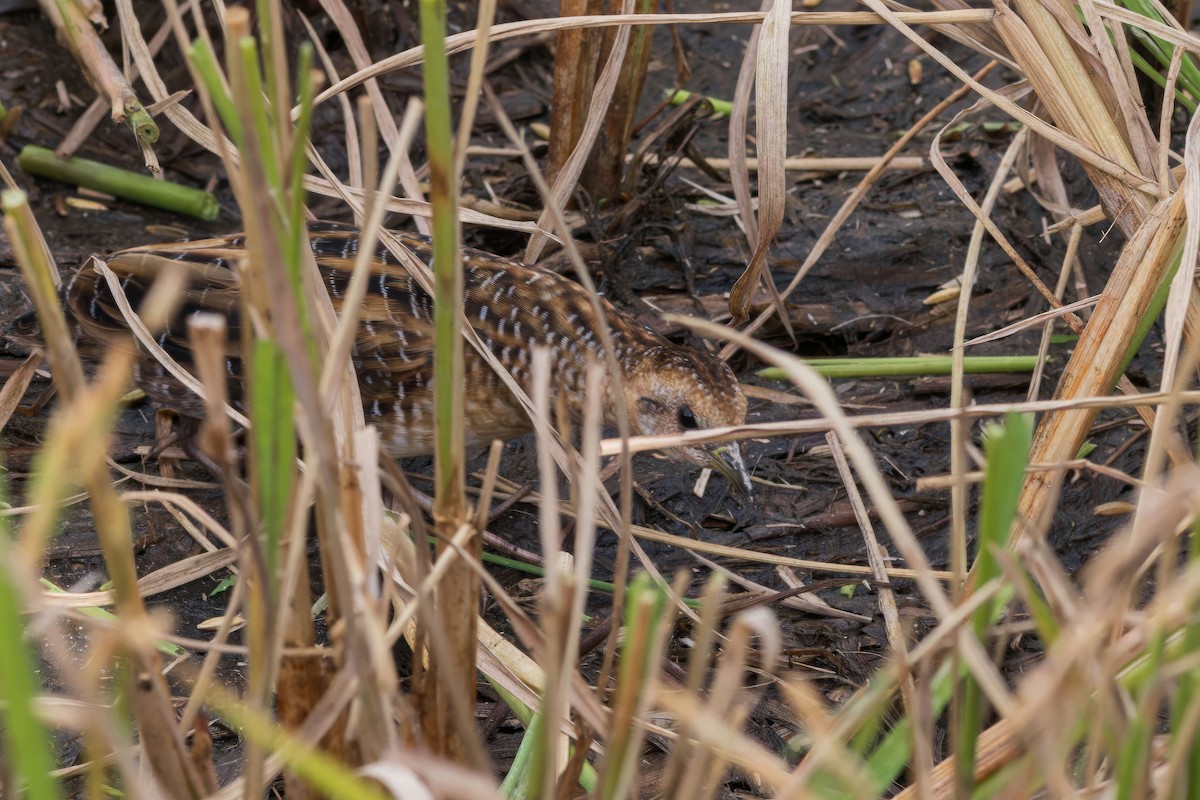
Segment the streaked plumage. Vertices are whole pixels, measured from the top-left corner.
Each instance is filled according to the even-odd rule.
[[[463,254],[466,317],[499,361],[527,392],[530,384],[532,347],[537,343],[551,348],[553,390],[561,394],[573,416],[581,412],[587,363],[602,356],[598,321],[584,288],[558,274],[468,249]],[[431,452],[433,446],[432,393],[432,299],[384,247],[375,254],[353,355],[367,418],[379,428],[384,449],[395,458]],[[632,426],[636,433],[661,434],[744,423],[747,403],[731,370],[716,357],[665,340],[604,301],[604,308],[622,375]],[[203,310],[225,316],[233,344],[238,341],[239,314],[237,264],[245,255],[243,235],[143,247],[118,252],[107,259],[135,309],[165,260],[185,263],[191,277],[180,308],[159,341],[180,364],[188,365],[185,318]],[[467,441],[472,446],[529,433],[532,425],[521,407],[484,359],[469,346],[465,348]],[[105,281],[91,270],[81,270],[68,284],[66,300],[85,337],[103,342],[127,328]],[[311,247],[336,309],[340,307],[358,248],[358,230],[341,224],[317,223],[310,226]],[[155,404],[195,418],[203,414],[203,404],[148,355],[140,359],[136,380]],[[673,455],[718,469],[741,487],[750,485],[736,443],[723,447],[678,449]],[[427,263],[433,257],[429,240],[418,235],[400,234],[401,242]],[[241,363],[233,350],[227,359],[232,397],[240,397]],[[607,421],[613,422],[612,402],[608,402]]]

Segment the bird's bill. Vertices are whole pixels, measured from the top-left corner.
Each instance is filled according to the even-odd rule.
[[[735,442],[723,444],[709,451],[710,455],[708,466],[726,478],[735,489],[746,498],[750,497],[752,489],[749,473],[742,458],[739,445]]]

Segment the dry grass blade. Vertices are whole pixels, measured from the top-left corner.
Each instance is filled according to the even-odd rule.
[[[155,67],[151,53],[139,28],[129,0],[118,0],[118,9],[122,16],[124,38],[149,89],[156,102],[166,100],[171,94]],[[183,105],[172,105],[162,110],[168,119],[188,137],[209,151],[237,163],[241,157],[235,147],[219,132],[206,126]],[[484,225],[526,233],[533,233],[539,229],[532,223],[499,217],[464,208],[460,210],[460,220],[465,223]],[[404,199],[388,195],[387,210],[420,217],[430,217],[430,204],[422,200]],[[302,181],[306,191],[326,197],[341,197],[339,190],[330,180],[304,174]],[[163,0],[169,9],[169,17],[182,49],[186,51],[190,40],[183,26],[179,10],[174,0]],[[345,85],[348,79],[344,79],[337,85],[345,87],[338,92],[324,91],[317,102],[330,98],[351,87]],[[349,193],[361,202],[366,196],[363,189],[350,188]],[[408,62],[409,66],[420,63],[421,48],[407,52],[419,55]],[[364,75],[361,71],[356,86],[382,73]],[[201,27],[202,35],[207,36],[206,28]],[[368,67],[365,72],[372,72],[374,67]],[[293,114],[299,114],[299,109],[293,109]]]
[[[604,124],[610,102],[616,90],[627,52],[631,31],[630,26],[621,26],[614,38],[605,64],[593,89],[585,121],[573,149],[554,180],[548,196],[544,200],[545,208],[536,225],[539,230],[558,230],[563,236],[567,235],[565,230],[553,224],[558,216],[556,209],[565,208],[577,185]],[[523,260],[527,263],[536,262],[546,243],[546,237],[539,232],[531,238],[525,250]],[[622,15],[630,16],[633,6],[633,0],[622,0]],[[499,40],[500,25],[492,30],[493,40]]]
[[[372,256],[381,240],[393,252],[402,252],[410,260],[415,260],[396,239],[381,228],[387,206],[382,200],[386,195],[383,187],[394,185],[406,153],[418,128],[421,106],[418,101],[413,101],[406,110],[399,133],[399,139],[388,161],[375,194],[364,196],[370,201],[364,209],[347,191],[342,196],[357,213],[363,216],[362,236],[343,303],[344,310],[330,339],[328,354],[320,377],[319,392],[332,407],[336,392],[347,386],[353,388],[358,384],[352,374],[350,355],[359,321],[362,300],[366,295]],[[340,182],[335,182],[334,187],[345,188]],[[425,277],[425,271],[419,271],[418,276]]]
[[[37,314],[39,325],[46,342],[46,354],[60,388],[69,400],[81,389],[84,381],[82,367],[73,344],[73,339],[56,296],[60,281],[57,268],[50,257],[43,238],[23,193],[13,190],[3,192],[4,229],[12,248]]]
[[[766,12],[679,13],[671,14],[631,14],[624,10],[618,14],[591,16],[569,16],[517,21],[494,26],[489,33],[490,42],[496,43],[517,37],[580,28],[605,27],[627,27],[633,25],[741,24],[759,24],[765,19]],[[883,20],[922,25],[947,25],[990,22],[996,12],[984,9],[965,9],[949,11],[885,13],[855,12],[792,12],[789,24],[821,26],[842,25],[877,25]],[[389,72],[417,65],[424,58],[421,47],[415,47],[381,60],[321,92],[315,100],[318,105],[336,95]],[[446,37],[446,49],[451,56],[475,46],[478,35],[476,31],[471,30]]]
[[[983,211],[941,155],[940,140],[948,125],[935,138],[931,153],[932,163],[965,206],[975,215],[977,220],[1000,246],[1031,284],[1054,309],[1062,305],[1056,293],[1042,281],[1033,268],[1018,252],[988,214]],[[1082,335],[1084,331],[1083,322],[1074,313],[1066,313],[1062,317],[1074,331]],[[1115,382],[1118,388],[1126,394],[1133,394],[1135,390],[1127,378],[1120,376]],[[1139,408],[1138,412],[1148,426],[1154,427],[1154,414],[1151,408]],[[960,119],[986,106],[991,100],[981,100],[975,106],[960,113],[956,119]],[[1128,276],[1121,277],[1115,276],[1110,284],[1118,292],[1122,291],[1122,280],[1128,280]],[[1182,458],[1182,451],[1175,446],[1173,458]],[[1137,324],[1137,319],[1124,321],[1132,326]],[[1094,335],[1097,328],[1090,328]]]
[[[1069,39],[1070,34],[1083,35],[1077,26],[1065,32],[1062,25],[1067,19],[1054,16],[1037,1],[1017,0],[1016,5],[1021,17],[1011,12],[997,15],[996,26],[1052,117],[1068,132],[1133,173],[1140,169],[1129,142],[1116,125],[1110,111],[1112,94],[1104,95],[1091,80],[1092,68],[1081,62]],[[1130,184],[1119,177],[1105,172],[1092,170],[1088,160],[1082,163],[1100,192],[1102,203],[1121,227],[1127,231],[1132,230],[1141,216],[1152,206],[1156,198],[1128,189],[1141,183]],[[1112,86],[1114,92],[1128,94],[1128,87]]]
[[[479,5],[476,30],[481,42],[480,46],[473,48],[466,92],[455,139],[454,162],[454,175],[461,181],[466,161],[467,152],[474,124],[488,60],[490,31],[494,21],[496,10],[496,0],[483,0]]]
[[[749,177],[747,150],[747,124],[752,86],[756,73],[755,68],[757,51],[762,33],[762,25],[755,25],[749,36],[735,87],[729,126],[728,162],[731,183],[737,203],[739,218],[751,247],[756,250],[759,238]],[[763,14],[772,6],[774,0],[763,0]]]
[[[950,107],[959,101],[969,93],[969,87],[965,86],[954,91],[928,111],[901,136],[862,178],[826,226],[799,269],[782,294],[785,298],[791,295],[832,244],[838,232],[881,176],[886,168],[915,137]],[[747,334],[752,334],[768,321],[775,311],[774,307],[764,311],[742,330]],[[997,64],[992,61],[974,74],[973,79],[979,80],[986,76]],[[729,342],[721,351],[721,358],[729,359],[737,349],[735,344]],[[731,178],[736,182],[738,172],[745,171],[734,169],[733,153],[731,149]]]
[[[717,627],[724,587],[724,580],[721,572],[714,571],[706,583],[703,595],[700,619],[693,627],[694,646],[689,656],[685,698],[699,698],[704,676],[718,636]],[[663,783],[663,797],[676,797],[681,796],[677,786],[687,778],[689,762],[696,750],[700,734],[687,715],[681,715],[680,739],[671,753]]]
[[[106,113],[111,111],[111,105],[103,95],[97,97],[84,113],[79,116],[70,130],[55,149],[55,154],[62,158],[67,158],[76,152],[91,135]],[[151,55],[157,55],[171,34],[169,24],[163,24],[148,45],[148,50]],[[129,64],[128,80],[133,81],[138,77],[137,64]],[[118,17],[123,27],[126,23],[127,17],[122,11],[123,6],[118,3]],[[153,116],[160,112],[160,103],[154,103],[146,109]]]
[[[39,0],[39,4],[45,16],[53,22],[96,91],[108,99],[113,121],[128,123],[132,129],[139,145],[145,148],[157,141],[159,133],[156,125],[142,106],[121,69],[115,64],[89,20],[85,18],[78,4],[72,1]],[[145,152],[149,157],[147,167],[157,172],[157,161],[147,148]]]
[[[705,709],[706,715],[725,720],[738,730],[754,702],[754,694],[743,689],[744,672],[751,653],[751,639],[757,637],[760,642],[760,650],[756,654],[758,661],[769,669],[773,666],[781,648],[780,637],[776,620],[768,610],[760,608],[738,614],[726,633],[724,651],[712,683]],[[725,759],[702,738],[698,737],[693,744],[695,766],[684,775],[677,797],[716,797],[716,783],[726,767]]]
[[[879,587],[879,607],[883,617],[892,657],[905,674],[901,687],[906,711],[911,719],[924,719],[932,722],[922,705],[915,680],[906,667],[911,663],[906,633],[901,625],[895,595],[888,583],[887,568],[887,550],[878,541],[868,512],[857,489],[852,472],[837,437],[831,433],[825,436],[831,448],[836,466],[846,489],[865,542],[867,558]],[[918,728],[913,738],[914,762],[911,768],[918,791],[930,784],[933,756],[930,745],[931,731]]]
[[[137,582],[138,593],[143,597],[151,597],[191,583],[205,576],[221,570],[233,564],[237,556],[235,551],[223,548],[180,560],[141,577]],[[105,607],[116,604],[116,594],[111,590],[88,592],[45,592],[41,601],[46,607],[69,608]]]
[[[759,213],[756,228],[748,230],[754,251],[749,264],[730,292],[729,307],[735,319],[748,319],[752,296],[764,278],[779,317],[791,334],[788,316],[770,273],[765,268],[768,251],[782,224],[786,198],[786,186],[787,110],[790,4],[782,0],[774,0],[757,38],[757,53],[752,45],[747,47],[747,61],[754,55],[756,64],[756,123],[758,159]],[[745,158],[745,130],[733,130],[731,117],[731,165],[738,158]],[[733,169],[738,175],[735,187],[744,220],[748,206],[747,178],[742,177],[743,170]],[[741,99],[738,107],[745,107],[747,100]],[[745,84],[739,79],[739,89],[745,90]]]
[[[378,155],[376,148],[377,140],[377,127],[370,109],[370,98],[364,95],[356,100],[364,128],[362,140],[365,147],[360,148],[358,129],[350,99],[345,93],[337,97],[345,130],[346,155],[349,185],[360,190],[375,184],[371,178],[364,178],[364,174],[369,173],[368,164],[377,165]],[[325,73],[327,83],[336,83],[339,79],[339,74],[323,43],[307,17],[301,13],[300,18]],[[355,215],[355,222],[363,228],[361,216]],[[366,130],[370,119],[370,133]],[[310,159],[313,149],[310,143]]]
[[[1165,312],[1167,329],[1162,386],[1165,390],[1175,382],[1177,361],[1195,279],[1200,250],[1200,225],[1192,224],[1187,226],[1180,266],[1173,280]],[[1188,220],[1200,219],[1200,171],[1190,168],[1185,175],[1183,186],[1179,190],[1184,196]],[[1185,141],[1185,163],[1195,164],[1200,156],[1200,114],[1195,114],[1188,125]]]
[[[626,527],[630,534],[638,538],[708,555],[728,557],[738,561],[767,564],[834,574],[873,576],[872,568],[866,566],[801,559],[710,542],[704,542],[639,525],[630,525]],[[917,569],[888,567],[887,574],[892,578],[914,579],[919,574]],[[953,573],[939,570],[932,570],[926,573],[932,580],[947,581],[954,579]],[[567,504],[560,505],[560,513],[574,517],[578,512]],[[538,494],[530,492],[522,495],[522,499],[532,502],[540,502]],[[502,487],[515,491],[520,488],[501,480],[497,483]],[[601,520],[602,524],[608,527],[608,523]]]
[[[20,403],[44,356],[41,350],[35,349],[9,376],[0,390],[0,431],[2,431]]]
[[[981,783],[1012,762],[1022,751],[1013,731],[1014,726],[1006,720],[1002,720],[982,732],[978,739],[975,762],[975,779]],[[951,757],[936,764],[930,773],[928,782],[922,786],[915,784],[908,786],[894,796],[896,800],[914,800],[920,797],[927,797],[936,800],[953,800],[957,795],[957,785],[955,775],[956,761]],[[923,787],[925,794],[920,793]]]
[[[869,451],[848,422],[835,396],[827,384],[799,359],[738,334],[732,334],[718,326],[703,321],[678,319],[700,333],[714,337],[728,335],[753,354],[784,369],[790,380],[807,395],[817,409],[826,417],[846,448],[881,518],[901,554],[915,570],[915,580],[938,619],[945,619],[955,612],[946,592],[933,578],[928,558],[896,505]],[[1014,711],[1014,704],[1002,679],[978,639],[964,631],[957,638],[957,649],[976,680],[999,714],[1010,716]],[[796,776],[809,775],[816,767],[815,763],[801,769]]]
[[[175,717],[154,644],[161,638],[148,616],[138,587],[128,512],[109,482],[104,458],[117,401],[124,392],[132,364],[132,349],[115,349],[102,368],[96,381],[78,393],[71,406],[62,410],[53,429],[54,449],[69,450],[75,473],[88,489],[106,564],[113,581],[116,609],[121,619],[120,650],[130,663],[124,684],[133,714],[144,736],[143,749],[165,791],[175,797],[198,797],[202,793],[203,779],[197,774],[175,725]]]
[[[423,201],[424,197],[415,171],[408,157],[407,148],[400,137],[398,129],[377,81],[372,79],[365,82],[369,104],[386,146],[399,158],[398,173],[401,185],[410,200]],[[362,69],[372,62],[353,15],[341,0],[321,0],[321,5],[336,26],[357,69]],[[424,217],[415,217],[414,221],[421,233],[428,235],[432,231],[428,219]]]
[[[1051,309],[1020,320],[995,331],[963,342],[961,347],[965,348],[1000,340],[1053,321],[1066,315],[1075,313],[1095,306],[1100,301],[1100,296],[1096,295]]]
[[[1115,4],[1106,0],[1094,0],[1094,4],[1100,16],[1151,33],[1165,41],[1183,48],[1192,54],[1200,54],[1200,40],[1193,34],[1182,29],[1172,14],[1166,13],[1163,17],[1174,23],[1174,27],[1152,19],[1136,11]]]
[[[873,617],[841,610],[829,605],[816,592],[800,591],[805,587],[796,580],[794,572],[791,568],[780,565],[775,568],[792,588],[783,592],[775,591],[763,585],[750,580],[701,555],[693,550],[691,554],[698,562],[711,570],[714,574],[723,576],[730,584],[739,586],[754,594],[754,599],[740,602],[758,603],[760,598],[763,605],[773,605],[777,603],[783,607],[790,608],[814,615],[868,623],[873,621]]]
[[[213,314],[197,314],[188,320],[188,331],[199,380],[205,391],[206,419],[200,435],[199,443],[204,452],[223,470],[225,477],[232,478],[236,473],[236,455],[228,419],[223,412],[227,400],[226,377],[226,334],[224,317]]]
[[[854,157],[789,157],[784,160],[784,170],[791,171],[822,173],[837,173],[853,171],[867,171],[880,164],[883,159],[876,157]],[[926,160],[918,155],[889,159],[883,168],[890,171],[916,171],[926,166]],[[709,168],[731,170],[731,161],[727,158],[713,158],[707,157],[703,160]],[[759,165],[758,158],[747,157],[741,162],[743,166],[739,171],[757,172]],[[678,166],[682,168],[700,168],[700,165],[686,158],[679,161]],[[659,159],[653,153],[646,157],[646,164],[657,164]]]
[[[902,554],[916,572],[915,578],[936,613],[943,617],[951,612],[951,606],[943,590],[932,577],[933,571],[923,550],[917,543],[907,522],[897,507],[869,451],[847,419],[829,385],[800,359],[706,321],[679,317],[668,317],[673,321],[683,324],[706,336],[734,339],[744,348],[768,362],[784,369],[795,385],[810,399],[842,441],[884,523]]]
[[[977,214],[981,216],[974,225],[962,273],[959,279],[961,288],[955,318],[953,359],[950,404],[954,408],[961,408],[968,403],[964,389],[964,366],[965,350],[961,345],[965,338],[971,301],[973,297],[981,248],[984,240],[985,228],[980,219],[990,216],[1005,181],[1028,137],[1028,129],[1022,129],[1009,144],[993,176]],[[958,483],[952,488],[951,505],[951,570],[965,576],[967,568],[967,536],[968,506],[967,487],[965,483]],[[963,475],[968,468],[967,451],[969,430],[965,420],[959,419],[951,423],[951,473],[956,477]],[[933,143],[934,162],[944,165],[938,148],[941,131]]]
[[[567,692],[575,653],[566,648],[567,630],[575,627],[567,614],[572,608],[572,576],[563,565],[560,518],[556,510],[558,502],[558,475],[550,444],[553,438],[549,427],[551,423],[551,351],[545,347],[536,347],[532,355],[532,396],[538,412],[535,418],[539,480],[544,501],[539,508],[539,538],[547,569],[539,601],[541,620],[545,638],[544,649],[538,660],[544,667],[544,688],[541,706],[543,736],[540,751],[541,775],[535,775],[533,784],[547,792],[556,782],[555,777],[564,765],[565,748],[560,752],[558,730],[567,714]]]
[[[91,258],[80,269],[94,269],[104,277],[112,293],[114,299],[126,323],[140,345],[148,350],[161,365],[186,387],[190,389],[201,399],[205,399],[203,385],[192,375],[175,361],[158,342],[148,326],[131,306],[122,287],[120,278],[99,259]],[[246,429],[251,427],[250,420],[226,402],[223,407],[223,412],[232,420]]]
[[[125,48],[164,116],[221,159],[249,230],[240,315],[246,340],[231,345],[215,318],[191,318],[191,375],[155,339],[163,309],[133,311],[111,271],[104,280],[139,344],[116,349],[95,383],[86,381],[55,303],[54,271],[15,196],[4,196],[15,250],[27,267],[63,402],[21,507],[0,509],[0,517],[19,517],[18,563],[32,575],[71,491],[92,500],[114,589],[57,596],[24,589],[30,632],[56,667],[76,663],[58,623],[81,621],[91,635],[85,668],[64,680],[81,701],[53,718],[88,737],[91,789],[113,773],[137,793],[135,752],[107,712],[113,660],[132,664],[128,693],[145,755],[165,797],[253,797],[283,774],[289,799],[338,794],[337,783],[308,782],[318,761],[365,767],[344,782],[367,795],[711,798],[743,789],[782,796],[951,797],[974,776],[1009,797],[1167,794],[1195,782],[1200,685],[1195,673],[1200,570],[1188,529],[1200,509],[1200,477],[1179,434],[1200,398],[1192,386],[1200,356],[1200,295],[1193,285],[1200,235],[1186,218],[1200,206],[1200,178],[1170,164],[1195,161],[1196,116],[1181,160],[1172,150],[1173,87],[1188,94],[1200,38],[1102,1],[1019,0],[972,10],[961,0],[933,0],[950,11],[910,12],[891,0],[863,0],[870,13],[793,12],[791,2],[767,0],[761,12],[634,14],[638,0],[578,0],[559,17],[493,24],[497,4],[481,0],[476,27],[370,62],[383,42],[356,22],[389,7],[320,0],[330,19],[309,29],[318,47],[335,28],[344,44],[321,56],[346,129],[346,154],[305,142],[315,87],[287,71],[282,6],[265,0],[256,11],[270,45],[256,50],[246,9],[166,3],[180,42],[225,25],[228,71],[184,103],[142,35],[132,0],[116,0]],[[435,265],[446,268],[466,156],[493,159],[479,184],[495,192],[497,173],[537,188],[539,200],[510,215],[495,195],[457,218],[529,233],[528,259],[555,236],[602,318],[603,311],[562,209],[595,151],[620,151],[647,51],[635,37],[680,25],[757,27],[735,92],[729,144],[733,203],[711,170],[665,201],[728,231],[743,224],[751,255],[728,301],[735,316],[754,320],[740,333],[674,316],[666,325],[729,339],[723,350],[780,365],[795,387],[751,389],[753,423],[692,431],[683,412],[673,435],[632,438],[612,332],[594,331],[610,363],[589,366],[580,431],[570,431],[543,351],[536,351],[531,375],[505,366],[459,308],[464,287],[416,262],[381,225],[389,209],[430,217],[425,190],[438,206]],[[950,401],[891,411],[845,383],[835,392],[800,361],[749,337],[775,315],[785,327],[819,304],[783,304],[846,230],[848,221],[905,149],[941,117],[929,159],[938,174],[896,176],[908,187],[943,177],[975,228],[965,259],[952,341],[946,307],[928,308],[900,341],[956,354]],[[376,268],[380,241],[436,301],[438,403],[465,387],[441,372],[470,343],[536,428],[537,492],[506,478],[494,444],[474,509],[465,504],[461,406],[438,409],[436,558],[426,520],[400,467],[380,454],[394,443],[367,426],[353,364],[364,358],[362,309],[389,297]],[[885,52],[890,82],[932,105],[931,63],[962,83],[927,112],[902,104],[897,140],[877,160],[786,159],[789,73],[792,25],[888,25],[911,69]],[[105,460],[106,432],[133,353],[152,357],[202,398],[207,414],[198,447],[217,468],[216,483],[178,480]],[[761,508],[712,509],[641,486],[657,524],[632,525],[632,453],[764,438]],[[1021,409],[1044,414],[1029,464],[1008,485],[1023,489],[1013,550],[994,552],[979,587],[965,580],[981,458],[972,436],[980,420]],[[538,63],[556,32],[578,123],[563,124],[550,161],[566,160],[552,188],[484,77],[519,58]],[[964,350],[1040,326],[1043,367],[1053,325],[1080,333],[1054,400],[972,404],[971,389],[1020,400],[1026,390],[962,379]],[[1077,580],[1041,531],[1048,527],[1066,477],[1142,496],[1129,525]],[[856,559],[822,541],[734,547],[748,514],[792,506],[790,518],[764,520],[762,534],[851,522],[844,506],[813,509],[841,487],[797,482],[782,439],[826,434],[835,467],[863,536]],[[865,168],[813,244],[782,294],[771,281],[768,252],[782,227],[788,190],[838,189],[785,171]],[[342,200],[359,224],[358,252],[331,300],[304,236],[304,192]],[[511,531],[511,517],[534,519],[546,573],[535,611],[505,591],[516,581],[479,558],[477,536]],[[238,577],[205,618],[218,632],[171,637],[145,610],[146,598],[224,567]],[[128,529],[138,505],[181,526],[206,553],[136,576]],[[1179,259],[1167,310],[1162,391],[1137,393],[1120,376]],[[209,751],[202,708],[208,703],[245,727],[240,778],[214,791]],[[516,714],[536,755],[522,785],[515,767],[501,789],[475,714],[489,703],[488,738]],[[832,615],[837,631],[865,629],[876,650],[809,649],[770,613]],[[953,457],[923,472],[892,453],[896,430],[952,427]],[[203,666],[178,669],[195,683],[178,720],[155,648],[166,638],[204,654]],[[895,328],[876,307],[843,324],[836,299],[812,317],[821,337],[870,330],[872,348]],[[669,131],[719,137],[689,105],[647,125],[634,176]],[[1106,210],[1126,241],[1101,293],[1086,290],[1107,252],[1092,242]],[[434,110],[413,101],[402,121],[388,115],[389,72],[405,85],[423,70]],[[473,48],[458,125],[450,125],[448,56]],[[1149,122],[1136,69],[1144,59],[1166,74],[1166,101]],[[423,190],[407,159],[423,113],[442,122],[426,123],[432,185]],[[967,685],[949,724],[965,764],[932,761],[951,693]],[[635,229],[659,238],[658,196],[615,209]],[[685,266],[689,290],[704,276],[697,309],[724,317],[717,274]],[[39,362],[35,352],[0,391],[0,430]],[[1009,230],[1004,213],[1038,202],[1052,219],[1044,250],[1029,219]],[[689,565],[669,587],[645,550],[649,540]],[[1101,209],[1076,211],[1079,171],[1063,155],[1077,159],[1102,196]],[[150,491],[119,492],[118,473],[149,487],[223,492],[223,500]],[[511,145],[471,126],[481,92]],[[1001,305],[982,300],[972,284],[985,263],[992,285],[1006,280]],[[221,665],[246,669],[244,709],[231,701]],[[661,162],[656,189],[678,184],[683,145]],[[228,392],[227,351],[249,374],[242,397]],[[612,592],[611,615],[590,632],[580,624],[605,601],[592,591]],[[1045,648],[1011,670],[1014,635]],[[594,94],[596,63],[577,54],[615,42]],[[86,619],[82,606],[116,605],[121,624]],[[311,573],[319,558],[328,606],[313,610]],[[953,499],[896,497],[919,471],[915,493],[954,491]],[[250,425],[244,485],[234,423]],[[949,570],[928,537],[952,534]],[[763,402],[812,405],[794,420]],[[986,731],[972,710],[991,705],[999,721]],[[995,89],[997,63],[1018,73],[1015,83]],[[479,615],[480,586],[493,597],[491,622]],[[654,307],[685,308],[686,297],[651,297]],[[623,468],[621,504],[603,482]],[[445,22],[441,0],[421,0],[436,24]],[[757,136],[746,129],[752,92],[757,91]],[[946,49],[922,24],[972,50]],[[974,91],[983,99],[958,115],[951,108]],[[279,450],[258,437],[276,419]],[[377,162],[379,132],[392,153],[385,168]],[[601,441],[603,419],[617,421],[619,436]],[[575,535],[573,563],[563,555],[565,530]],[[874,592],[835,599],[842,584]],[[205,125],[191,115],[197,98],[211,116]],[[999,169],[981,179],[967,158]],[[797,656],[805,678],[781,675]],[[765,745],[749,726],[785,738]],[[700,607],[689,597],[710,572]],[[909,628],[902,600],[921,607]],[[1078,447],[1105,434],[1094,457]],[[356,120],[348,93],[363,85]],[[988,126],[979,112],[1015,119]],[[630,579],[636,553],[647,575]],[[292,380],[298,392],[267,393]],[[490,66],[488,49],[509,42]]]
[[[546,172],[548,180],[553,182],[578,141],[584,125],[595,79],[596,58],[601,39],[598,32],[584,28],[571,28],[560,31],[555,38],[555,59],[551,85],[552,95],[549,151]],[[603,9],[601,0],[563,0],[559,6],[562,16],[594,15]]]
[[[1077,226],[1072,228],[1067,237],[1067,249],[1063,259],[1058,282],[1055,287],[1055,296],[1060,299],[1065,296],[1069,279],[1079,266],[1078,251],[1082,239],[1083,229]],[[1026,398],[1031,400],[1040,396],[1041,385],[1049,359],[1049,350],[1052,340],[1054,325],[1048,319],[1044,324],[1038,350],[1038,363],[1026,394]],[[1080,287],[1082,295],[1087,292]]]
[[[1058,395],[1065,397],[1091,397],[1106,394],[1115,383],[1138,324],[1172,264],[1179,256],[1183,244],[1181,235],[1186,221],[1185,193],[1180,192],[1159,204],[1126,245],[1103,295],[1060,380]],[[1050,463],[1074,457],[1096,413],[1092,410],[1081,409],[1048,415],[1038,428],[1030,458],[1033,462]],[[1048,501],[1055,492],[1054,482],[1059,478],[1046,472],[1029,476],[1019,511],[1025,520],[1039,520]],[[1022,524],[1013,533],[1017,541],[1027,530]]]
[[[1038,413],[1086,410],[1151,407],[1173,398],[1184,404],[1194,404],[1200,401],[1200,390],[1175,393],[1155,392],[1117,396],[1098,395],[1077,398],[1014,403],[979,404],[960,409],[932,409],[923,411],[859,414],[845,418],[847,424],[854,428],[886,427],[943,422],[959,418],[976,419],[1014,413]],[[766,436],[778,436],[827,432],[832,427],[826,419],[804,419],[748,424],[736,427],[716,428],[673,435],[636,436],[629,439],[629,451],[636,453],[706,442],[740,440]],[[601,455],[610,456],[621,452],[622,441],[608,438],[601,443]]]
[[[1132,171],[1123,165],[1095,150],[1087,143],[1031,113],[1000,93],[984,85],[970,76],[942,51],[935,47],[918,34],[896,14],[888,9],[882,0],[865,0],[866,4],[877,12],[921,49],[962,82],[1017,120],[1031,128],[1034,132],[1051,140],[1056,145],[1077,158],[1085,165],[1113,178],[1120,184],[1130,187],[1138,187],[1141,191],[1157,192],[1157,183]],[[1010,41],[1005,42],[1010,46],[1026,46],[1025,54],[1037,69],[1041,62],[1038,47],[1026,30],[1022,36],[1023,25],[1008,7],[1000,7],[992,21],[1002,31],[1005,25],[1017,32]]]

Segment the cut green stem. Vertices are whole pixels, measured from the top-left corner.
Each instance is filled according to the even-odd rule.
[[[215,195],[205,191],[155,179],[149,176],[83,158],[59,158],[51,150],[34,145],[26,145],[17,159],[21,169],[29,174],[65,182],[150,206],[187,215],[207,221],[216,220],[220,209]]]
[[[951,374],[952,356],[919,356],[914,357],[880,358],[844,358],[810,359],[804,362],[826,378],[929,376]],[[1037,364],[1037,356],[971,356],[964,359],[964,372],[969,374],[992,373],[1012,373],[1031,372]],[[787,380],[783,370],[774,367],[762,369],[757,373],[760,377],[777,380]]]

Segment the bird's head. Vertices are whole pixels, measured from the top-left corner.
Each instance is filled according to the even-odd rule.
[[[624,383],[625,400],[633,433],[645,435],[681,434],[693,430],[742,425],[746,419],[747,403],[734,374],[725,362],[709,354],[681,346],[664,345],[650,348],[626,372]],[[714,469],[728,479],[736,489],[749,495],[751,486],[748,472],[736,442],[720,442],[675,448],[669,451],[673,457]]]

